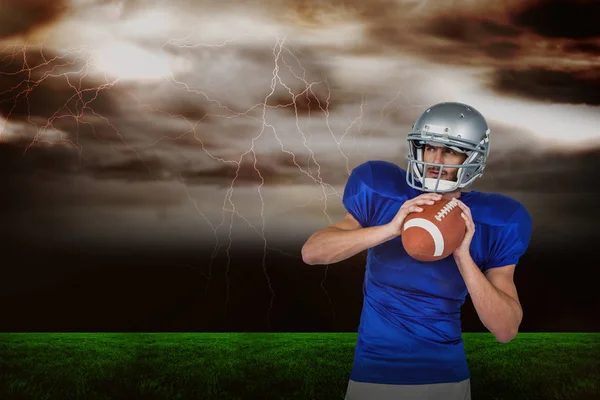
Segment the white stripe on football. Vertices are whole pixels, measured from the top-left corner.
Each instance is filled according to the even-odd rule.
[[[404,231],[410,228],[416,227],[421,228],[427,231],[431,236],[434,242],[435,248],[433,256],[437,257],[443,254],[444,248],[444,239],[441,232],[437,226],[432,222],[428,220],[421,218],[415,218],[410,220],[404,224]]]

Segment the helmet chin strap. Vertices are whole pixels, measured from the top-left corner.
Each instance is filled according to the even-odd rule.
[[[457,182],[455,181],[446,180],[440,179],[438,184],[438,180],[434,178],[424,178],[424,183],[423,185],[425,189],[432,190],[435,188],[437,183],[437,190],[442,191],[452,191],[458,188]]]

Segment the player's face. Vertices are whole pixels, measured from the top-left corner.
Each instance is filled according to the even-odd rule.
[[[462,164],[467,156],[466,154],[454,151],[453,149],[443,146],[438,147],[429,145],[425,145],[423,156],[423,161],[440,164]],[[458,168],[451,168],[443,167],[441,179],[446,180],[455,181],[457,180]],[[426,177],[437,179],[441,168],[437,166],[428,166],[426,172]]]

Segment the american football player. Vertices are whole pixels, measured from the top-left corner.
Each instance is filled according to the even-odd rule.
[[[532,229],[532,218],[521,203],[504,195],[467,190],[484,171],[490,148],[490,129],[482,114],[468,104],[445,102],[430,107],[419,116],[408,136],[408,165],[406,170],[387,161],[370,161],[353,168],[343,193],[343,204],[348,213],[343,219],[314,233],[302,247],[303,260],[311,265],[336,263],[369,249],[363,286],[364,299],[352,369],[346,393],[346,400],[427,399],[471,399],[470,373],[463,345],[461,326],[461,308],[468,293],[483,325],[502,343],[510,342],[516,335],[522,319],[522,310],[513,278],[516,265],[528,247]],[[422,212],[421,205],[432,204],[442,198],[456,198],[466,225],[466,237],[450,257],[434,262],[420,262],[410,257],[403,248],[400,227],[408,214]]]

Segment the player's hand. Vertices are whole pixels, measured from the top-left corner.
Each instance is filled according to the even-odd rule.
[[[433,205],[435,201],[439,201],[442,197],[440,194],[432,193],[425,193],[404,202],[395,216],[387,225],[395,236],[401,235],[401,229],[404,221],[408,214],[415,212],[421,212],[424,210],[419,206],[426,205]]]
[[[461,201],[456,198],[454,199],[457,203],[462,212],[461,215],[465,223],[466,228],[466,232],[462,242],[453,253],[454,259],[463,259],[466,257],[470,257],[470,245],[475,232],[475,225],[471,213],[470,208]]]

